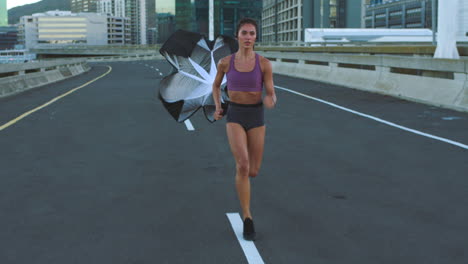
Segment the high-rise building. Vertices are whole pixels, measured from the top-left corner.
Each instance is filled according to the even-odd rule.
[[[4,27],[8,26],[8,16],[6,0],[0,0],[0,27]]]
[[[252,18],[257,21],[258,26],[257,39],[260,40],[262,27],[261,28],[262,0],[239,0],[235,1],[219,0],[214,0],[214,31],[215,35],[222,34],[222,35],[235,36],[236,27],[240,19],[247,17]],[[209,26],[209,9],[208,1],[204,0],[195,0],[195,17],[196,19],[194,31],[199,32],[208,36]]]
[[[299,42],[304,40],[304,28],[328,28],[332,27],[349,28],[360,28],[362,19],[362,0],[322,0],[318,1],[300,0],[263,0],[262,20],[263,42]]]
[[[115,16],[124,17],[126,17],[125,12],[125,0],[98,0],[97,5],[97,13],[111,14]]]
[[[144,45],[149,43],[147,39],[151,38],[156,26],[155,4],[155,0],[98,0],[97,5],[97,12],[100,13],[111,14],[115,16],[128,17],[131,22],[131,34],[132,44],[137,44]]]
[[[155,0],[146,0],[146,18],[147,38],[147,44],[155,44],[156,42],[155,38],[156,26],[156,13]]]
[[[366,6],[365,21],[365,27],[368,28],[432,28],[432,0],[401,0],[397,1],[381,0],[371,0],[369,5]],[[466,1],[459,1],[462,3]]]
[[[173,30],[182,29],[199,33],[209,37],[209,0],[156,0],[156,11],[158,18],[158,23],[164,22],[164,31],[158,25],[158,41],[159,43],[167,38],[167,34],[169,29],[173,28]],[[214,0],[214,36],[223,35],[234,36],[237,24],[242,17],[249,17],[255,19],[259,25],[258,39],[261,39],[261,22],[262,0]]]
[[[194,16],[193,15],[193,7],[191,1],[192,0],[176,0],[175,3],[175,11],[176,29],[182,29],[190,31],[194,31],[192,20]],[[207,2],[209,1],[204,1]]]
[[[156,38],[156,43],[164,43],[175,30],[175,18],[174,14],[170,13],[157,13],[157,30],[155,38]]]
[[[147,26],[146,21],[147,23],[146,10],[146,0],[126,0],[125,7],[125,12],[126,16],[130,18],[131,24],[131,34],[132,44],[147,45]]]
[[[329,0],[325,1],[329,6],[329,28],[360,28],[361,26],[362,2],[361,0]]]
[[[71,6],[71,11],[72,13],[89,12],[97,12],[97,0],[70,0]]]
[[[9,49],[14,49],[16,44],[18,44],[18,28],[16,27],[0,27],[0,50]]]
[[[156,26],[157,30],[156,35],[156,43],[162,43],[166,41],[172,33],[174,33],[176,29],[182,29],[190,31],[193,31],[192,24],[191,24],[193,17],[193,7],[191,2],[186,0],[156,0]]]
[[[123,45],[130,41],[129,35],[127,34],[129,26],[129,20],[126,18],[110,16],[105,14],[89,13],[72,13],[69,11],[49,11],[49,12],[33,14],[32,16],[24,16],[20,18],[19,33],[19,40],[27,49],[43,45],[68,45],[72,44],[85,45]]]

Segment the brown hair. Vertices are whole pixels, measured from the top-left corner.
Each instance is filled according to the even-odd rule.
[[[238,22],[237,29],[235,35],[235,37],[238,37],[238,34],[241,27],[246,24],[251,24],[255,26],[256,32],[258,35],[258,27],[257,23],[254,19],[246,17],[247,18],[243,18]]]

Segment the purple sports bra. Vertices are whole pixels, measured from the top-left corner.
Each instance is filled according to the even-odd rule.
[[[261,71],[260,64],[260,59],[258,54],[255,54],[255,66],[253,70],[249,72],[240,72],[236,70],[234,64],[235,54],[231,54],[230,65],[228,72],[226,73],[227,81],[227,89],[231,91],[257,92],[261,92],[263,87],[263,75]]]

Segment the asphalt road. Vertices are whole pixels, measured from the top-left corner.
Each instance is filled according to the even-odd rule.
[[[109,74],[94,82],[29,115],[0,131],[0,263],[61,263],[114,264],[125,263],[247,263],[246,255],[237,240],[226,214],[240,211],[234,187],[235,164],[230,152],[225,132],[225,120],[212,124],[205,120],[201,112],[192,117],[193,131],[174,121],[155,98],[161,75],[169,72],[169,65],[162,61],[94,64],[91,71],[77,77],[5,99],[0,100],[0,126],[64,93],[105,74],[112,67]],[[265,263],[376,264],[417,264],[468,263],[468,149],[410,132],[277,88],[278,106],[266,112],[267,133],[263,166],[259,175],[253,181],[252,210],[258,234],[255,246]],[[310,81],[275,75],[275,85],[293,90],[412,129],[468,145],[468,114],[405,101],[385,96]]]

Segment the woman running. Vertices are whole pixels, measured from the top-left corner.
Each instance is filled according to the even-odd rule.
[[[276,97],[274,89],[272,67],[270,61],[254,52],[254,46],[257,34],[257,24],[255,20],[248,18],[244,18],[238,23],[236,35],[240,49],[235,53],[220,60],[217,67],[217,73],[213,85],[213,93],[216,109],[214,116],[215,120],[221,119],[224,114],[221,106],[220,93],[220,87],[225,73],[227,77],[227,86],[230,103],[226,114],[227,118],[226,129],[230,147],[236,162],[236,187],[242,210],[244,223],[243,230],[244,240],[254,240],[256,235],[252,218],[250,207],[251,190],[249,177],[256,177],[259,171],[263,156],[265,132],[264,115],[263,105],[267,108],[273,108],[276,103]],[[263,87],[265,87],[266,93],[262,101]]]

